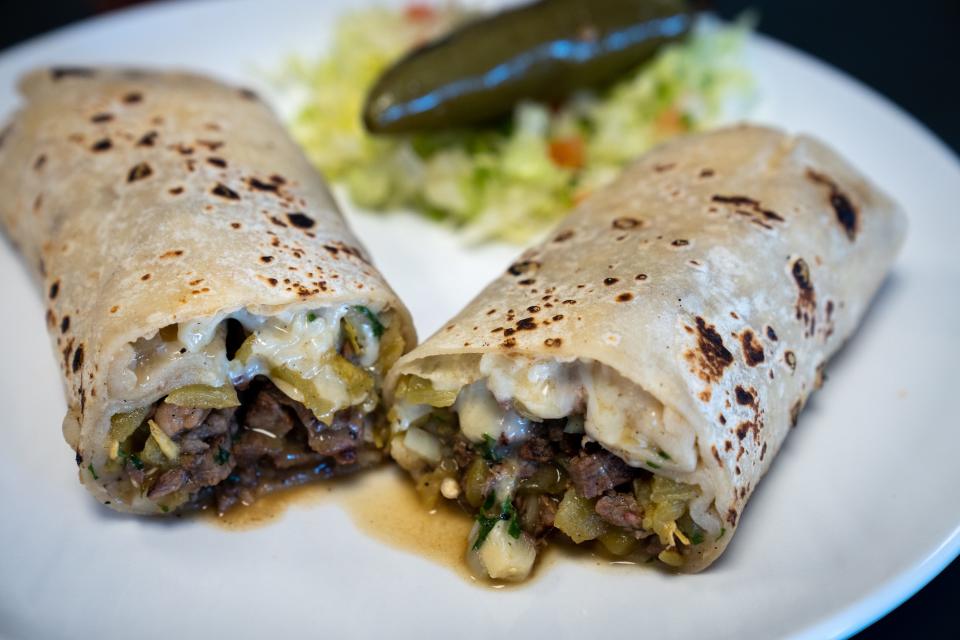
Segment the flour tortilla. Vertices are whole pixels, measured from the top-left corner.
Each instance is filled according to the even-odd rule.
[[[661,473],[676,480],[697,483],[712,504],[717,523],[708,541],[697,548],[684,570],[698,571],[717,559],[733,536],[746,502],[775,457],[811,392],[821,384],[824,365],[855,329],[904,240],[906,221],[896,205],[827,146],[811,138],[754,126],[739,126],[670,142],[650,152],[626,170],[614,184],[587,199],[542,243],[526,252],[437,333],[399,361],[388,378],[387,395],[403,373],[428,377],[436,370],[456,370],[463,381],[477,380],[480,354],[501,353],[602,363],[613,378],[621,376],[638,396],[647,392],[672,412],[664,433],[644,436],[691,442],[690,462],[659,460]],[[635,467],[647,461],[626,440],[601,439],[587,424],[587,433]]]
[[[155,335],[160,328],[174,323],[211,318],[240,309],[267,316],[291,310],[349,303],[392,312],[409,347],[416,339],[410,317],[346,224],[326,186],[268,108],[254,93],[196,75],[120,69],[41,69],[24,78],[20,88],[26,102],[0,136],[0,221],[34,270],[47,304],[47,325],[60,362],[69,407],[62,431],[76,453],[82,481],[101,501],[121,510],[156,512],[156,505],[144,500],[122,505],[110,492],[111,479],[95,473],[106,461],[111,414],[161,397],[174,388],[195,383],[218,384],[201,365],[171,365],[140,382],[131,371],[132,342]]]

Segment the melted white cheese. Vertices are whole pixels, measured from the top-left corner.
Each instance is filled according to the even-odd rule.
[[[164,341],[160,335],[132,344],[134,357],[132,367],[139,387],[149,387],[158,374],[187,361],[196,369],[198,363],[205,372],[202,378],[192,382],[214,386],[226,384],[239,385],[259,375],[270,376],[271,369],[288,368],[313,384],[318,395],[338,409],[362,403],[364,410],[371,411],[376,403],[376,394],[368,393],[358,397],[330,364],[330,356],[338,352],[342,339],[341,320],[348,316],[351,324],[357,331],[363,347],[360,367],[370,367],[376,362],[379,352],[379,343],[372,321],[349,304],[312,310],[287,311],[271,316],[260,316],[241,310],[207,319],[177,324],[176,340]],[[226,359],[226,319],[236,319],[252,337],[249,357],[244,361]],[[292,399],[303,401],[302,393],[293,386],[282,381],[273,380]]]

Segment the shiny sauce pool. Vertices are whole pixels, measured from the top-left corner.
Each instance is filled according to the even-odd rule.
[[[410,479],[394,467],[386,466],[359,474],[287,489],[262,497],[250,506],[238,506],[221,515],[212,512],[201,517],[221,528],[239,532],[276,524],[289,508],[307,508],[332,502],[348,513],[356,526],[369,536],[397,549],[419,555],[449,569],[472,584],[498,589],[520,585],[491,580],[473,574],[466,561],[466,546],[473,519],[450,502],[442,500],[436,509],[429,512],[421,502]],[[596,555],[587,549],[553,540],[547,548],[540,550],[533,574],[523,585],[529,584],[545,573],[548,567],[561,558],[563,562],[580,560],[597,566],[635,564]]]

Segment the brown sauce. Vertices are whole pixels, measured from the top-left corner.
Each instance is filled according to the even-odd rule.
[[[220,517],[213,512],[203,517],[223,529],[240,532],[258,528],[278,522],[287,510],[293,508],[308,508],[333,501],[349,514],[355,525],[369,536],[397,549],[426,558],[449,569],[464,579],[479,586],[498,589],[519,585],[486,579],[473,574],[466,561],[466,543],[472,524],[472,518],[442,498],[436,510],[428,511],[421,502],[409,477],[396,467],[384,466],[355,475],[314,483],[281,491],[262,497],[252,505],[235,507]],[[530,578],[521,584],[526,585],[548,572],[549,567],[558,562],[582,562],[597,568],[624,569],[621,565],[637,563],[600,554],[589,548],[552,541],[548,547],[539,551],[536,565]]]

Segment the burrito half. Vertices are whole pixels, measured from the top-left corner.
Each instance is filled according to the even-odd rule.
[[[479,574],[514,581],[528,576],[539,548],[554,533],[578,543],[598,540],[609,553],[651,559],[690,573],[712,564],[732,538],[747,500],[774,458],[811,392],[822,384],[824,364],[853,331],[905,238],[905,218],[893,203],[826,146],[810,138],[757,127],[743,126],[671,141],[640,159],[609,187],[589,198],[543,243],[524,254],[435,335],[399,361],[387,378],[388,397],[393,397],[391,454],[412,475],[427,500],[455,499],[477,518],[468,543],[468,558]]]
[[[325,186],[264,103],[251,92],[189,74],[79,68],[36,71],[21,82],[26,103],[0,135],[0,215],[7,233],[34,269],[47,302],[47,323],[62,370],[69,405],[62,432],[75,453],[82,483],[103,503],[123,512],[166,513],[185,507],[213,504],[222,510],[275,488],[364,467],[381,460],[387,433],[380,397],[382,374],[416,340],[409,315],[350,231]]]

